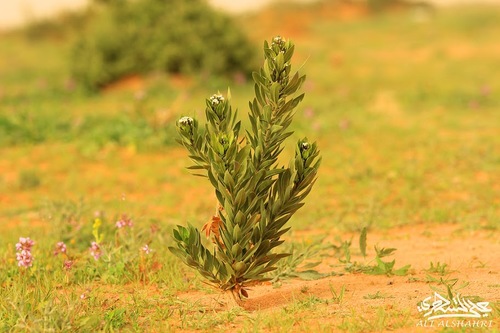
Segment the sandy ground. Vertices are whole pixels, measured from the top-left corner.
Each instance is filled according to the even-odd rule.
[[[284,280],[281,287],[275,288],[270,284],[254,286],[249,290],[250,298],[241,303],[241,307],[251,313],[258,312],[277,312],[285,310],[300,301],[314,296],[326,302],[314,311],[315,317],[305,317],[302,323],[313,330],[336,329],[345,320],[354,316],[359,316],[368,322],[375,319],[377,307],[394,313],[404,313],[408,316],[405,327],[399,330],[406,332],[422,332],[423,328],[418,326],[427,317],[417,309],[418,303],[435,293],[431,286],[439,288],[438,284],[427,282],[428,276],[446,279],[458,279],[457,286],[468,281],[468,286],[456,291],[465,296],[477,296],[491,305],[500,301],[500,242],[490,230],[464,230],[455,224],[431,226],[427,225],[407,226],[383,232],[368,233],[368,249],[377,244],[381,247],[397,248],[395,255],[389,259],[396,259],[396,268],[411,264],[410,274],[405,276],[394,276],[357,274],[342,272],[337,258],[326,256],[319,270],[325,273],[332,272],[339,274],[326,278],[313,281],[307,281],[295,279]],[[223,311],[235,305],[228,296],[219,293],[209,294],[195,291],[178,295],[180,301],[196,304],[201,309]],[[448,265],[447,274],[441,275],[429,271],[431,261],[435,265],[439,263]],[[344,287],[345,293],[341,303],[333,302],[332,289],[338,293]],[[484,318],[491,321],[492,327],[500,328],[500,318],[494,318],[490,315]],[[364,262],[362,255],[354,255],[352,261]],[[325,241],[333,241],[335,234],[330,234]],[[434,325],[440,325],[440,320],[436,319]],[[308,232],[301,235],[308,238]],[[309,232],[314,235],[314,229]],[[391,329],[397,331],[397,327]]]
[[[90,0],[11,0],[2,0],[0,3],[0,30],[14,27],[22,25],[35,18],[49,17],[63,11],[82,9]],[[240,12],[256,10],[276,0],[209,0],[215,7],[224,10],[231,12]],[[500,0],[426,0],[429,2],[442,6],[451,5],[459,3],[475,4],[480,3],[500,4]],[[317,0],[282,0],[280,1],[308,2],[312,2]]]

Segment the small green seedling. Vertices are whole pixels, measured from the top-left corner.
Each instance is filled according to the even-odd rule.
[[[370,270],[365,273],[375,275],[385,275],[390,276],[392,275],[403,276],[407,274],[410,267],[410,265],[406,265],[398,269],[394,269],[395,263],[395,259],[389,262],[381,260],[383,257],[391,255],[397,249],[393,248],[387,248],[389,249],[384,248],[380,249],[375,246],[376,255],[375,259],[376,263]]]
[[[343,301],[345,293],[346,290],[345,285],[342,285],[339,291],[337,293],[330,282],[329,287],[330,291],[332,295],[332,302],[335,304],[341,304]]]
[[[435,273],[440,275],[443,276],[450,273],[451,272],[448,265],[445,263],[441,264],[443,263],[438,262],[435,264],[432,262],[431,261],[429,269],[427,269],[427,272],[431,273]]]
[[[430,286],[431,289],[440,293],[441,294],[446,294],[450,299],[454,299],[453,298],[457,291],[467,287],[470,283],[466,281],[458,284],[459,278],[445,278],[441,277],[437,279],[427,274],[426,278],[426,282],[431,283],[437,283],[439,286]],[[444,287],[438,287],[442,285]]]
[[[384,294],[379,291],[378,291],[374,294],[368,294],[362,297],[365,299],[380,299],[391,298],[395,298],[392,296],[388,296]]]

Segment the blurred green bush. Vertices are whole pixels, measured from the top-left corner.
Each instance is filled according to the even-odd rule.
[[[102,8],[93,21],[73,46],[71,58],[71,69],[73,77],[85,87],[91,90],[96,90],[121,77],[133,74],[155,71],[174,73],[190,73],[197,72],[209,75],[225,75],[238,72],[248,74],[256,67],[254,49],[244,34],[230,17],[215,11],[202,0],[101,0],[98,4]]]

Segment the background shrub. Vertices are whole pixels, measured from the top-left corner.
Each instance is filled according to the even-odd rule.
[[[71,67],[73,77],[88,89],[97,89],[119,78],[127,75],[157,71],[173,73],[200,72],[207,74],[224,75],[236,72],[250,73],[255,64],[254,50],[245,36],[229,17],[212,9],[203,0],[111,0],[100,3],[101,9],[88,29],[76,42],[72,51]]]

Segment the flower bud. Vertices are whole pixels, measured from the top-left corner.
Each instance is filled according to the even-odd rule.
[[[232,266],[236,273],[242,273],[246,270],[247,266],[244,262],[240,261],[235,263]]]
[[[306,159],[310,156],[311,148],[311,144],[305,140],[300,140],[298,146],[299,144],[299,149],[302,159]]]
[[[219,121],[223,121],[226,117],[227,107],[227,103],[225,103],[225,98],[220,94],[215,94],[208,98],[207,101],[207,107],[215,114]]]
[[[219,139],[219,143],[223,146],[225,152],[229,147],[230,141],[227,135],[226,134],[222,134]]]
[[[211,105],[215,107],[224,101],[224,97],[220,94],[213,94],[209,99]]]
[[[272,41],[271,46],[276,46],[281,50],[283,50],[286,40],[280,36],[279,35],[275,37],[274,37]]]
[[[177,125],[180,130],[183,134],[187,134],[191,135],[193,132],[193,128],[194,122],[193,118],[185,116],[178,120]]]

